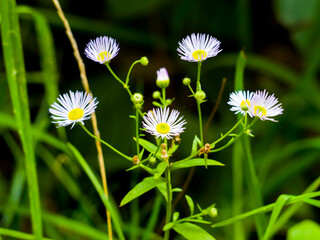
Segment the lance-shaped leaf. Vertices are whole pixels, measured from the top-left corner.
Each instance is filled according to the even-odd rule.
[[[122,206],[128,203],[134,199],[138,197],[152,189],[157,186],[157,185],[162,183],[166,181],[165,180],[161,178],[154,179],[154,177],[148,177],[146,178],[145,178],[133,188],[133,189],[129,191],[123,199],[120,204],[120,206]]]
[[[164,161],[163,161],[159,163],[155,171],[154,178],[156,179],[160,177],[161,177],[162,173],[163,174],[167,167],[167,163]]]
[[[172,163],[172,165],[170,167],[171,170],[174,170],[184,168],[188,168],[196,166],[205,166],[205,162],[204,159],[200,158],[194,158],[194,159],[179,161]],[[225,165],[217,161],[209,159],[207,159],[207,166],[223,166]]]
[[[179,224],[178,223],[173,226],[173,229],[178,233],[188,240],[193,240],[197,239],[206,240],[214,240],[216,239],[212,236],[210,234],[200,227],[196,225],[186,222],[185,223]]]

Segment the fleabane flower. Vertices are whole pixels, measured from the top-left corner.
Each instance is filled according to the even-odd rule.
[[[283,109],[277,98],[275,98],[274,94],[270,95],[269,94],[266,90],[262,91],[256,91],[253,96],[252,100],[252,104],[249,107],[249,114],[253,116],[259,117],[262,120],[268,120],[272,121],[277,122],[277,121],[269,117],[273,117],[279,115],[283,113]]]
[[[175,110],[170,111],[170,109],[168,108],[159,108],[151,110],[143,117],[143,127],[147,130],[145,131],[157,137],[155,138],[157,138],[161,137],[162,139],[166,138],[167,139],[171,139],[175,136],[179,135],[184,131],[185,127],[182,127],[187,123],[185,122],[187,121],[183,120],[183,116],[179,117],[179,111]]]
[[[90,93],[76,91],[75,93],[69,90],[69,94],[67,93],[60,95],[57,99],[59,103],[55,102],[51,105],[49,111],[52,115],[51,118],[56,121],[52,121],[52,123],[57,123],[59,127],[63,126],[64,127],[72,124],[71,129],[75,124],[75,123],[79,122],[84,125],[83,121],[89,119],[90,119],[90,115],[94,112],[98,102]]]
[[[103,64],[110,61],[118,54],[119,49],[120,49],[118,44],[115,39],[106,36],[100,37],[95,38],[97,39],[92,40],[86,45],[85,54],[88,58],[92,60],[101,64]]]
[[[215,38],[207,34],[194,33],[190,35],[192,36],[188,36],[178,43],[179,45],[178,49],[176,50],[180,53],[179,55],[182,60],[185,60],[191,62],[200,62],[205,60],[208,58],[216,56],[220,51],[222,51],[223,50],[219,49],[220,45],[220,41],[219,41]]]
[[[245,115],[246,112],[248,112],[249,108],[252,104],[252,100],[254,93],[249,91],[243,91],[239,90],[241,91],[236,91],[231,93],[230,95],[228,104],[232,106],[230,110],[233,111],[235,111],[235,114],[241,113],[241,114]]]

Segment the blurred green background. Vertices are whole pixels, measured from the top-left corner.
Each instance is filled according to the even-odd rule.
[[[196,104],[186,87],[182,85],[182,79],[187,75],[195,84],[197,65],[180,60],[176,50],[181,39],[192,33],[207,33],[221,41],[222,52],[216,57],[205,61],[202,68],[202,85],[208,100],[202,107],[205,122],[215,106],[223,78],[227,79],[221,102],[205,138],[209,143],[218,138],[221,132],[225,133],[236,122],[236,116],[230,111],[227,103],[230,92],[234,90],[234,77],[236,60],[239,52],[244,49],[247,60],[245,75],[245,88],[252,91],[265,89],[276,96],[283,105],[284,114],[276,118],[279,122],[259,122],[253,127],[252,152],[265,204],[274,202],[280,194],[300,194],[319,176],[320,158],[320,100],[319,81],[320,49],[320,0],[285,0],[263,1],[235,0],[222,1],[162,0],[140,0],[78,1],[64,0],[61,5],[68,19],[84,61],[91,90],[99,102],[96,112],[102,138],[129,155],[134,155],[134,121],[128,116],[134,114],[134,110],[126,92],[113,78],[104,66],[87,59],[83,53],[88,40],[105,35],[115,38],[119,42],[120,53],[109,63],[118,76],[124,79],[132,62],[144,56],[149,57],[148,67],[136,66],[131,73],[131,90],[142,92],[145,97],[144,111],[152,108],[152,94],[157,88],[155,84],[157,70],[165,66],[170,74],[171,84],[167,91],[167,98],[175,98],[172,107],[182,112],[188,123],[175,159],[181,159],[189,154],[194,134],[198,134]],[[37,164],[41,198],[43,209],[96,227],[105,231],[104,208],[91,184],[76,162],[54,148],[40,143],[37,147]],[[28,199],[19,148],[19,138],[14,130],[2,123],[0,130],[1,134],[0,183],[1,226],[30,232],[30,221],[22,214],[4,214],[4,208],[13,204],[28,207]],[[232,216],[232,147],[210,157],[226,164],[223,168],[197,168],[187,192],[195,201],[205,207],[215,202],[219,212],[218,221]],[[54,124],[50,124],[45,83],[46,75],[38,74],[42,67],[36,27],[29,14],[20,13],[21,30],[27,74],[30,106],[32,121],[40,128],[57,135]],[[31,7],[46,18],[51,28],[54,44],[54,66],[60,94],[71,90],[82,90],[77,64],[73,56],[71,46],[52,2],[40,0],[26,0],[16,2]],[[140,171],[128,172],[123,170],[132,167],[130,163],[104,148],[105,163],[110,191],[117,205],[134,184],[147,175]],[[65,129],[68,141],[78,148],[95,172],[99,172],[94,141],[79,128]],[[274,239],[285,239],[287,228],[304,219],[319,221],[319,211],[304,204]],[[0,57],[0,100],[1,112],[12,114],[10,97],[4,71],[4,60]],[[134,204],[140,211],[141,228],[150,211],[157,192],[151,191]],[[70,231],[45,223],[46,234],[56,239],[88,239],[73,235]],[[206,229],[218,239],[233,239],[229,228]],[[174,185],[181,188],[188,175],[188,170],[180,170],[173,178]],[[245,225],[248,239],[256,239],[255,231],[250,218]],[[130,222],[131,206],[125,206],[120,209],[124,222]],[[182,199],[176,209],[183,215],[188,214],[186,202]],[[49,50],[49,45],[42,50],[44,54]],[[245,204],[244,210],[251,210]],[[86,125],[91,129],[89,120]],[[160,213],[166,213],[163,207]]]

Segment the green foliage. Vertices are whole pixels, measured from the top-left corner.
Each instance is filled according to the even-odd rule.
[[[164,180],[161,178],[160,178],[149,177],[145,178],[139,183],[131,190],[130,190],[122,200],[120,204],[120,206],[123,206],[136,198],[149,191],[154,188],[158,185],[164,183]]]
[[[186,223],[176,224],[174,225],[173,229],[184,237],[189,240],[199,239],[208,240],[215,240],[215,238],[213,237],[203,229],[200,227],[191,223],[184,222]]]
[[[300,239],[311,240],[316,240],[320,238],[320,228],[319,224],[318,224],[313,221],[309,220],[305,220],[293,226],[288,230],[287,239],[290,240],[296,240]]]

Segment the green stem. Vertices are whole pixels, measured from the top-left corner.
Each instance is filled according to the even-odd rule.
[[[199,121],[199,129],[200,133],[201,147],[203,147],[204,143],[203,132],[202,119],[201,108],[200,104],[201,105],[200,101],[196,100],[197,104],[198,113]]]
[[[202,62],[198,62],[198,67],[197,76],[196,91],[197,91],[201,90],[201,86],[200,79],[201,70]]]
[[[135,128],[136,126],[136,140],[137,138],[136,142],[137,156],[139,157],[140,152],[139,147],[139,110],[140,109],[136,108],[136,116],[135,118],[136,124]]]
[[[137,60],[134,62],[133,63],[130,68],[127,75],[125,84],[128,85],[129,81],[129,78],[132,70],[135,64],[142,62],[140,61],[142,60]]]
[[[244,116],[229,130],[229,131],[217,140],[211,144],[211,147],[215,146],[215,145],[221,141],[234,131],[242,121]]]
[[[166,106],[166,89],[164,88],[162,88],[162,103],[164,109]]]
[[[165,172],[166,183],[167,193],[167,202],[166,219],[166,224],[168,224],[171,220],[171,207],[172,197],[171,176],[170,169],[168,166]],[[165,231],[165,233],[164,240],[169,240],[170,233],[170,229],[169,229]]]
[[[118,150],[108,143],[97,137],[88,130],[84,125],[80,123],[79,125],[83,128],[88,135],[104,144],[105,145],[119,155],[130,161],[132,161],[132,158],[124,154]]]
[[[255,118],[248,127],[243,129],[233,140],[231,140],[225,145],[219,148],[211,150],[210,153],[215,152],[221,151],[222,150],[226,148],[232,144],[240,138],[244,132],[252,126],[258,119],[259,118]]]

